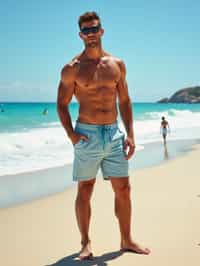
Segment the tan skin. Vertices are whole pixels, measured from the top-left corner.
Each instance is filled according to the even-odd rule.
[[[161,121],[161,128],[159,129],[163,128],[167,128],[167,126],[169,130],[169,125],[167,121],[164,119]],[[164,133],[163,136],[164,144],[166,144],[166,136]]]
[[[126,80],[126,71],[124,63],[119,59],[114,57],[106,52],[102,49],[101,40],[104,31],[102,28],[96,33],[91,33],[85,36],[81,31],[79,34],[85,45],[84,51],[76,57],[62,69],[61,78],[58,91],[57,106],[58,113],[63,126],[72,142],[73,146],[81,139],[87,141],[87,137],[83,135],[75,133],[72,124],[70,115],[68,110],[68,106],[71,100],[73,95],[75,95],[80,105],[79,112],[78,121],[83,123],[104,125],[116,122],[117,118],[117,99],[118,97],[120,113],[127,133],[127,137],[124,143],[124,148],[127,152],[126,160],[130,159],[134,152],[135,148],[131,102],[128,92],[128,88]],[[121,237],[121,249],[131,251],[142,254],[149,254],[149,249],[142,247],[131,239],[131,211],[130,188],[129,177],[115,178],[117,177],[109,177],[111,182],[112,187],[115,194],[115,213],[119,221]],[[79,256],[82,260],[90,257],[92,253],[89,235],[89,228],[91,213],[90,201],[95,182],[95,177],[91,177],[90,181],[79,181],[78,186],[78,190],[75,207],[78,226],[81,234],[81,240],[82,248]],[[91,21],[82,23],[81,28],[95,26],[99,24],[98,20]]]

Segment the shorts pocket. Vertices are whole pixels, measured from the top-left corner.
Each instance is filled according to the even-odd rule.
[[[90,136],[89,132],[86,132],[86,130],[78,128],[75,128],[75,132],[82,135],[86,136],[88,139],[89,140],[80,139],[75,145],[74,143],[74,148],[84,148],[89,144],[90,140]]]
[[[125,134],[118,128],[115,128],[111,130],[111,140],[114,141],[124,138]]]
[[[80,139],[76,144],[75,142],[74,147],[80,145],[82,143],[83,139]]]

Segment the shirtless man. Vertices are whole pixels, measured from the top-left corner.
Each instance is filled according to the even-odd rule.
[[[61,79],[58,90],[57,107],[58,112],[61,122],[74,146],[73,180],[78,182],[78,191],[75,206],[77,221],[81,236],[81,242],[82,248],[79,255],[79,259],[89,259],[92,255],[91,242],[89,236],[89,228],[91,213],[90,201],[95,182],[96,175],[99,168],[101,168],[104,178],[110,180],[115,196],[115,213],[118,218],[121,236],[121,250],[125,251],[127,250],[142,254],[149,254],[150,250],[141,246],[132,240],[131,235],[131,211],[130,186],[128,172],[128,160],[133,155],[135,148],[131,102],[125,77],[126,71],[123,61],[111,55],[103,50],[101,43],[101,38],[104,32],[99,16],[94,12],[87,12],[79,17],[80,37],[84,41],[85,48],[83,52],[75,57],[72,61],[65,65],[61,72]],[[68,106],[74,94],[79,102],[79,115],[74,129],[73,128]],[[117,98],[118,96],[120,113],[126,130],[127,138],[119,128],[117,121]]]
[[[167,131],[169,132],[170,130],[168,121],[166,120],[164,116],[163,115],[161,122],[161,126],[160,127],[161,133],[163,137],[164,145],[166,145],[166,141]],[[168,127],[168,131],[167,129]]]

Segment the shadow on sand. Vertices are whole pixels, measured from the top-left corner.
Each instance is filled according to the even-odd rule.
[[[95,265],[100,266],[104,266],[109,265],[105,262],[115,259],[123,254],[123,252],[121,251],[116,251],[114,252],[106,253],[101,256],[97,256],[92,258],[94,259],[80,261],[78,258],[79,253],[75,253],[66,257],[65,257],[58,261],[53,264],[49,265],[44,265],[47,266],[85,266],[93,266]]]

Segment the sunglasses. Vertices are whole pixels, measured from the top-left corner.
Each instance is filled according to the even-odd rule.
[[[86,27],[81,29],[81,32],[85,35],[87,35],[91,33],[96,33],[100,30],[101,26],[100,23],[99,25],[91,27]]]

